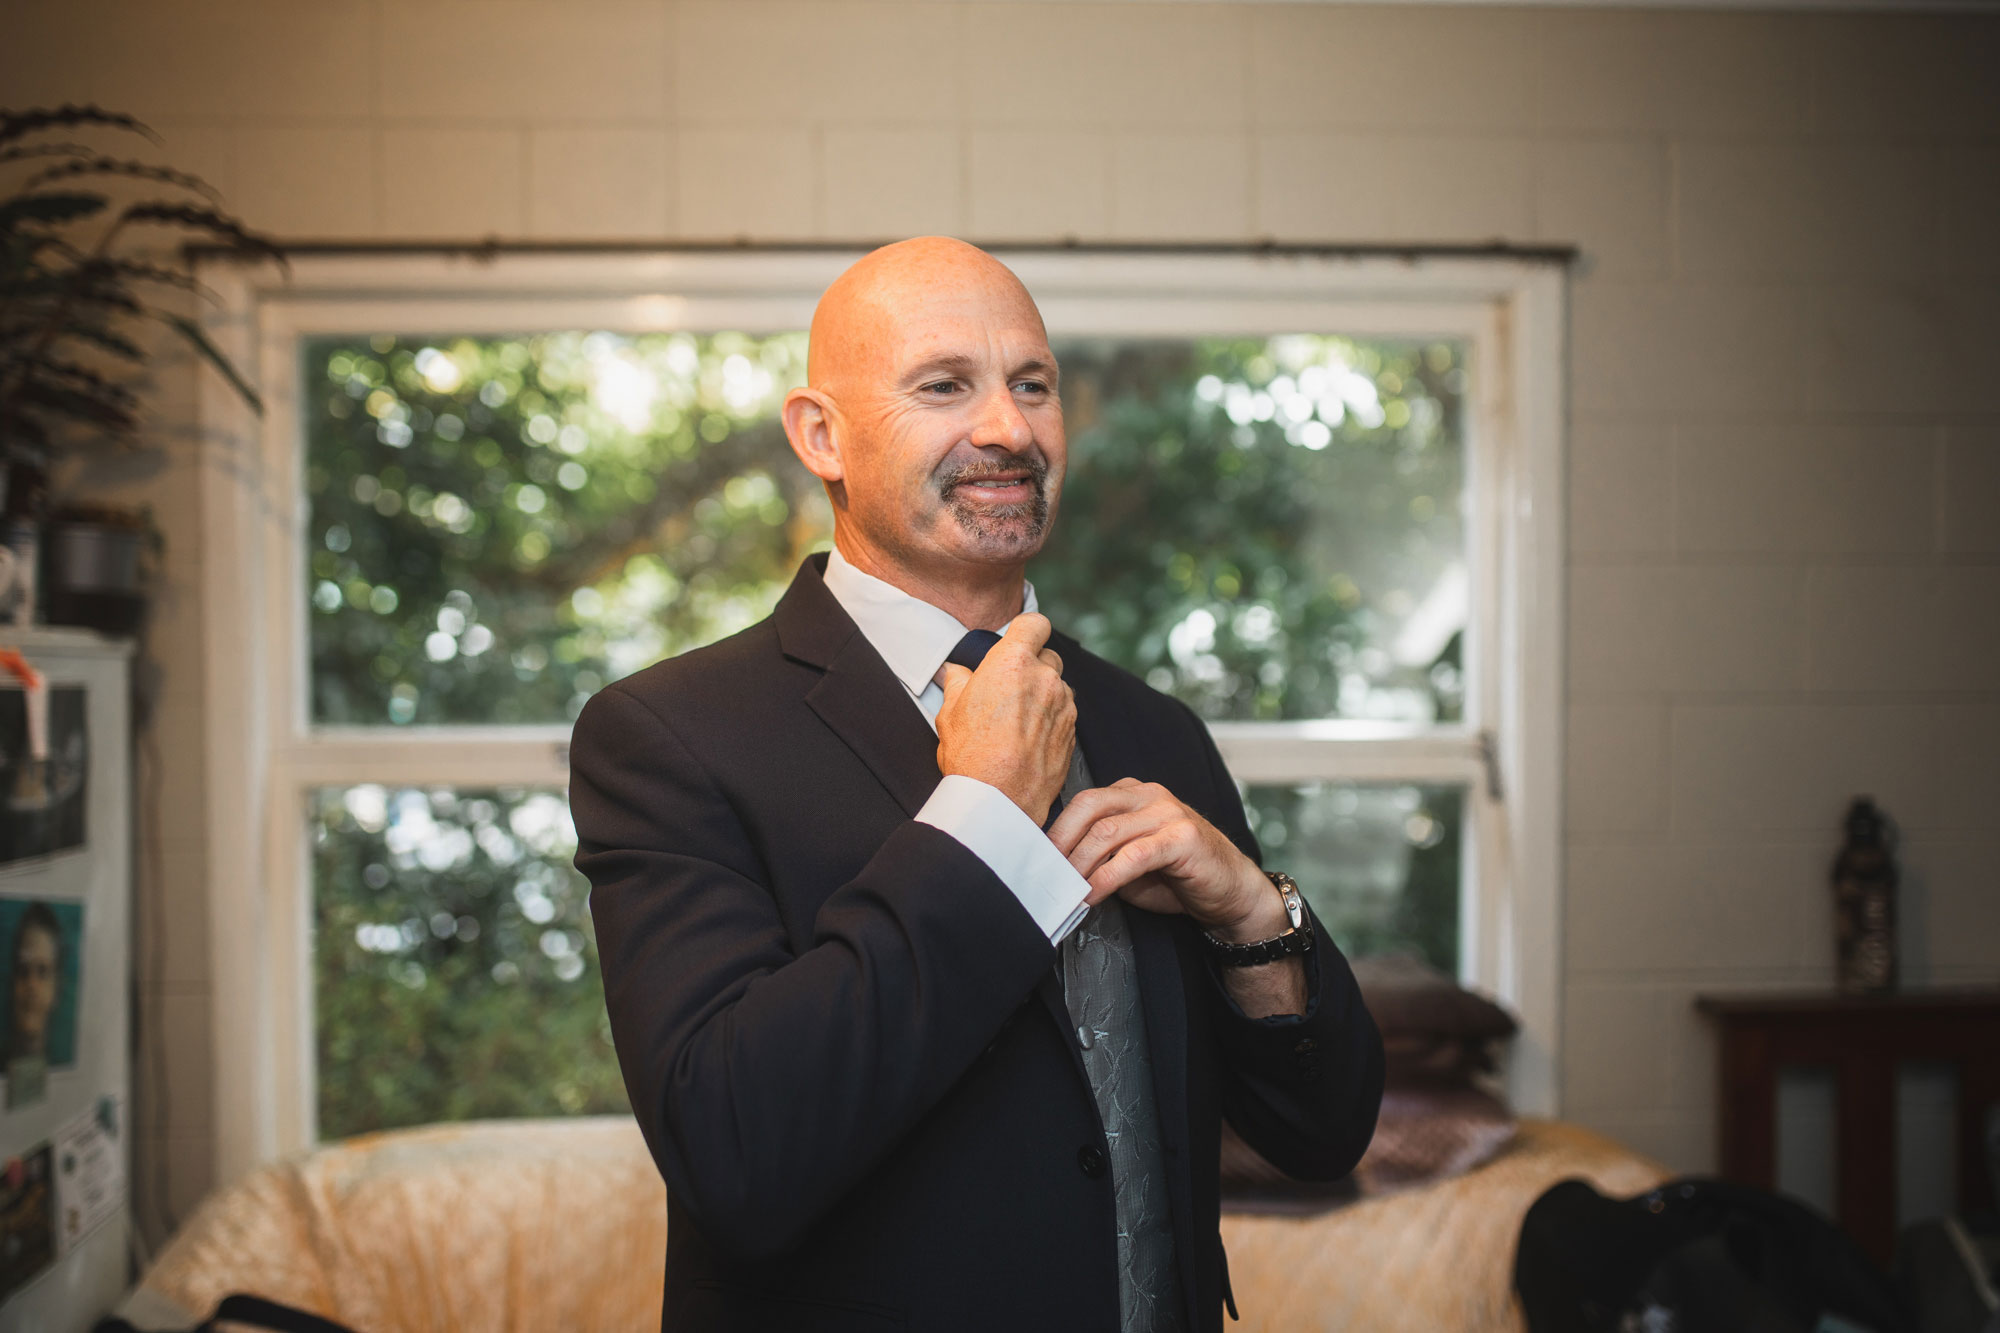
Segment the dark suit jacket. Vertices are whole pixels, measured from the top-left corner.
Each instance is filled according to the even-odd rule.
[[[595,695],[574,727],[571,797],[617,1051],[636,1117],[669,1189],[664,1328],[675,1330],[972,1330],[1111,1333],[1119,1325],[1114,1206],[1102,1131],[1053,970],[1056,951],[1004,884],[954,837],[912,819],[940,779],[934,734],[905,690],[823,584],[824,556],[806,562],[771,618],[734,637],[640,671]],[[1381,1044],[1345,961],[1324,934],[1307,962],[1311,1001],[1307,1015],[1251,1021],[1233,1006],[1187,918],[1129,911],[1162,1130],[1181,1287],[1193,1330],[1219,1331],[1228,1278],[1218,1230],[1218,1134],[1223,1115],[1276,1166],[1304,1179],[1348,1172],[1371,1137],[1382,1084]],[[1077,699],[1079,744],[1098,784],[1129,776],[1162,783],[1256,857],[1237,793],[1202,723],[1184,706],[1058,635],[1054,641]]]

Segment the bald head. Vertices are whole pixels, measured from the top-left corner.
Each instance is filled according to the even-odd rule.
[[[835,393],[841,384],[890,372],[884,364],[912,340],[923,340],[939,323],[960,321],[969,314],[981,320],[1005,322],[1033,332],[1045,343],[1047,334],[1031,296],[1010,269],[977,246],[949,237],[926,235],[881,247],[851,265],[823,294],[814,312],[809,338],[808,383]]]
[[[788,438],[804,465],[825,482],[835,511],[836,543],[851,562],[943,606],[966,606],[953,591],[982,586],[1019,604],[1019,572],[1045,538],[1060,493],[1066,450],[1055,363],[1041,317],[1026,289],[1007,267],[977,247],[945,237],[921,237],[877,249],[851,266],[823,293],[811,324],[807,384],[787,395],[784,417]]]

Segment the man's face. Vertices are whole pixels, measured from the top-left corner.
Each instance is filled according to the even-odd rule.
[[[861,361],[833,390],[842,419],[841,454],[847,518],[867,541],[914,567],[945,561],[1017,564],[1040,550],[1056,510],[1066,463],[1066,446],[1055,362],[1034,305],[1012,280],[931,284],[877,313]]]
[[[45,1047],[48,1024],[55,1003],[58,955],[57,940],[46,930],[37,929],[26,932],[17,953],[12,981],[11,1009],[14,1032],[13,1055],[40,1054]]]

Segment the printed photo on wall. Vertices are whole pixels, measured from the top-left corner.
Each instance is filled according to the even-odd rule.
[[[0,1302],[45,1270],[55,1259],[55,1199],[51,1145],[45,1143],[0,1165]]]
[[[28,690],[0,688],[0,863],[84,846],[88,756],[86,692],[82,686],[54,686],[46,691],[46,722],[31,715]]]
[[[10,1109],[38,1102],[45,1096],[48,1070],[75,1066],[82,944],[83,903],[0,897],[0,943],[7,951],[0,959],[6,970],[0,978],[0,1033],[4,1033],[5,1106]]]

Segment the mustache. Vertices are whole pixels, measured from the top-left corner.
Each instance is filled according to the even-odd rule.
[[[1046,461],[1037,455],[1023,455],[1006,461],[982,459],[950,465],[935,474],[940,494],[948,494],[957,486],[1026,471],[1038,495],[1044,490],[1049,467]]]

